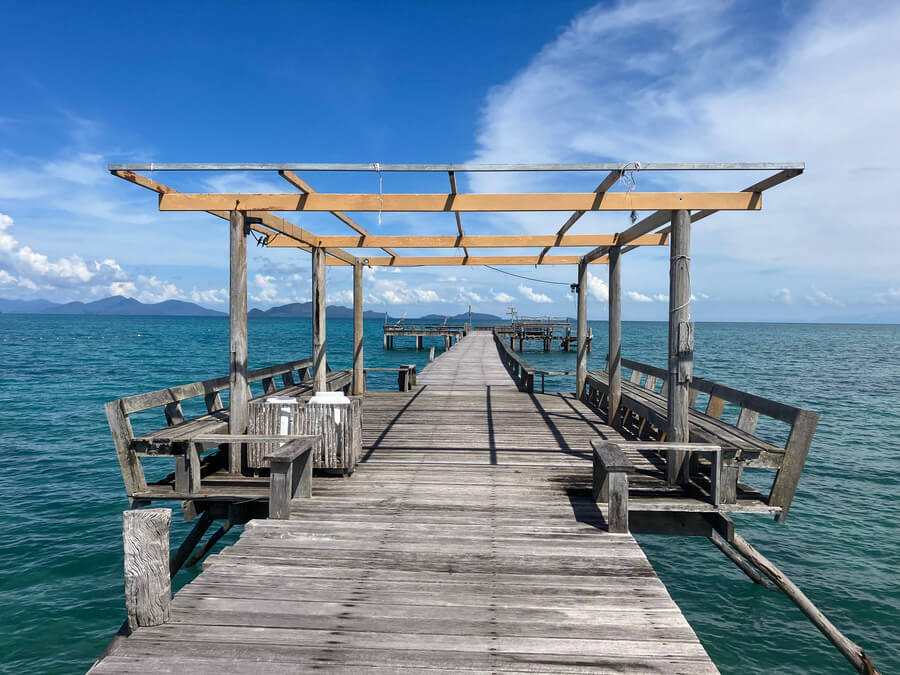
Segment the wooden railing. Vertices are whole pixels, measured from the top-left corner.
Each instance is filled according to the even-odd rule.
[[[759,467],[777,470],[768,500],[768,504],[782,508],[777,519],[783,523],[793,498],[811,445],[819,417],[817,413],[772,400],[699,377],[693,377],[690,384],[689,406],[690,441],[720,444],[732,451],[730,459],[741,469],[745,467]],[[618,418],[626,428],[634,415],[639,421],[634,430],[642,438],[665,439],[666,423],[667,370],[623,358],[622,367],[630,371],[630,377],[623,383],[622,400]],[[785,445],[771,443],[755,434],[760,415],[791,425]],[[600,408],[605,407],[608,381],[606,372],[590,372],[587,377],[585,399]],[[720,419],[727,402],[738,406],[740,411],[735,425]],[[708,403],[703,411],[693,409],[701,392],[708,395]]]
[[[192,439],[200,435],[225,433],[228,429],[228,411],[223,404],[221,394],[229,389],[229,377],[222,377],[168,388],[122,398],[105,404],[106,414],[128,496],[132,497],[147,490],[147,483],[140,457],[147,455],[176,455],[175,484],[176,492],[190,492],[189,486],[196,485],[198,466],[190,466],[199,462],[192,452],[188,452]],[[303,359],[253,370],[248,373],[248,383],[262,382],[263,396],[282,394],[289,396],[312,391],[311,359]],[[130,417],[133,414],[161,407],[167,424],[163,428],[135,436]],[[352,376],[350,370],[334,371],[328,371],[327,380],[328,390],[348,389]],[[186,419],[182,403],[202,396],[207,414]],[[276,382],[276,378],[281,379],[281,387]]]
[[[520,389],[529,393],[534,393],[534,381],[535,369],[531,366],[511,348],[507,344],[494,330],[493,338],[498,350],[501,361],[516,381]]]

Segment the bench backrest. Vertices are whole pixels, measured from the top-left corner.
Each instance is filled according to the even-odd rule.
[[[819,414],[743,391],[699,377],[693,377],[690,386],[689,404],[693,408],[700,392],[709,396],[705,414],[720,419],[726,402],[739,406],[740,412],[735,426],[744,432],[755,435],[757,424],[761,415],[790,425],[783,458],[775,465],[778,470],[769,498],[769,504],[782,507],[778,520],[783,522],[786,517],[809,451],[819,418]],[[661,394],[666,395],[668,373],[663,369],[623,358],[622,366],[631,369],[631,382],[655,391],[661,380]]]
[[[126,415],[163,406],[167,422],[170,426],[184,420],[181,410],[181,403],[186,400],[204,395],[207,411],[212,412],[223,409],[220,393],[229,389],[229,376],[162,389],[119,399],[122,412]],[[310,379],[309,369],[313,363],[312,359],[304,359],[249,371],[247,379],[249,383],[262,381],[265,394],[274,393],[278,388],[275,382],[276,377],[282,378],[282,387],[289,387],[297,382]],[[295,372],[300,380],[295,380]]]

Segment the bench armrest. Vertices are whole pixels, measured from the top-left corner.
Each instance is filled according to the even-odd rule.
[[[270,480],[269,517],[275,519],[290,519],[290,503],[294,497],[310,498],[312,494],[312,470],[313,466],[312,451],[319,440],[319,436],[305,436],[289,441],[265,457],[270,463]]]
[[[628,472],[635,469],[618,443],[595,438],[591,443],[593,448],[593,472],[592,493],[595,501],[605,501],[608,505],[607,519],[608,531],[612,533],[625,533],[629,532],[628,517]]]

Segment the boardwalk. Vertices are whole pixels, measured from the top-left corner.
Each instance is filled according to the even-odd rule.
[[[407,393],[370,392],[364,403],[365,460],[352,478],[316,478],[313,499],[294,501],[291,521],[252,520],[236,544],[206,561],[203,573],[176,595],[169,624],[139,630],[111,650],[92,672],[403,672],[491,672],[570,673],[616,671],[713,673],[717,671],[632,536],[606,533],[603,515],[590,498],[589,440],[610,431],[593,412],[569,395],[520,393],[500,363],[490,335],[474,333],[436,360],[419,377],[419,388]]]

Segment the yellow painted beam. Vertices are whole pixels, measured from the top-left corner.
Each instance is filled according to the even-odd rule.
[[[572,211],[691,210],[757,210],[761,208],[761,194],[744,192],[726,193],[608,193],[518,194],[328,194],[324,193],[292,194],[201,194],[171,193],[159,195],[159,207],[161,211],[197,211],[220,210],[332,212],[336,211],[367,212],[454,212]]]
[[[419,257],[403,256],[394,258],[388,257],[361,257],[357,259],[364,265],[375,267],[469,266],[494,265],[573,265],[579,263],[580,257],[576,255],[562,256],[545,256],[539,264],[539,255],[531,256],[471,256],[467,257],[455,256],[448,257],[432,256]],[[346,266],[347,264],[337,259],[329,258],[326,263],[329,266]],[[595,264],[604,264],[608,262],[606,257],[591,261]]]
[[[616,245],[617,234],[587,234],[585,235],[481,235],[441,236],[414,235],[404,236],[382,236],[376,235],[358,236],[318,236],[317,246],[349,248],[493,248],[538,247],[550,246],[567,247],[606,246]],[[667,234],[649,234],[629,242],[633,245],[652,246],[666,245],[668,241]],[[270,242],[270,247],[288,247],[292,245],[289,239],[274,243]]]

